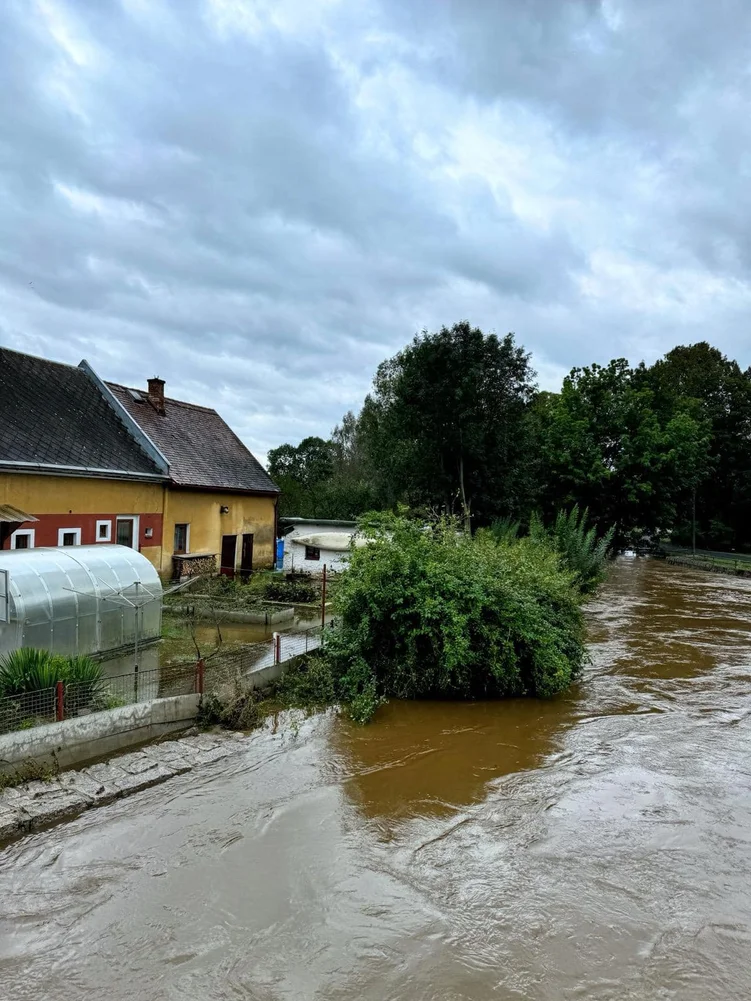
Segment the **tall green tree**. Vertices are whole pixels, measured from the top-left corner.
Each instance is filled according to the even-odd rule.
[[[707,426],[710,444],[706,456],[680,504],[676,521],[684,542],[688,542],[695,498],[699,543],[711,547],[751,548],[751,375],[705,341],[692,345],[676,347],[651,367],[640,366],[636,373],[637,381],[653,391],[655,411],[664,416],[688,412]]]
[[[527,353],[515,344],[512,333],[500,338],[462,322],[434,333],[423,332],[398,354],[378,367],[372,392],[364,403],[360,428],[371,468],[377,471],[377,493],[387,506],[403,500],[412,507],[460,513],[467,526],[474,516],[480,523],[525,509],[532,488],[528,463],[531,439],[525,415],[536,386]]]
[[[280,513],[284,516],[296,516],[310,518],[355,520],[359,515],[375,506],[375,495],[372,487],[362,449],[359,422],[350,411],[335,428],[329,440],[310,436],[296,446],[286,443],[269,452],[269,473],[281,488]]]
[[[327,485],[333,473],[335,453],[332,443],[319,437],[310,436],[302,440],[298,446],[284,444],[268,452],[268,472],[283,492],[280,501],[280,513],[289,516],[312,517],[324,517],[324,497]]]
[[[616,525],[616,540],[621,543],[632,531],[670,528],[675,519],[677,502],[693,482],[707,460],[708,436],[705,423],[685,409],[656,411],[653,391],[634,375],[626,359],[616,359],[605,365],[574,369],[566,378],[560,395],[544,401],[545,421],[541,422],[544,465],[543,505],[549,517],[557,508],[581,504],[603,525]]]

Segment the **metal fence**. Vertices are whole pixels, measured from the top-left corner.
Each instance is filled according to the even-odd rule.
[[[728,554],[714,555],[707,553],[698,553],[694,554],[689,551],[665,550],[662,555],[666,558],[667,562],[695,569],[746,577],[751,577],[751,560],[748,555],[740,554]]]
[[[689,557],[701,560],[729,561],[739,566],[745,563],[751,563],[751,553],[744,553],[698,549],[694,551],[687,547],[682,547],[668,543],[660,544],[658,552],[669,557]]]
[[[319,625],[302,632],[286,634],[276,632],[268,641],[236,648],[220,649],[204,661],[170,664],[155,670],[137,670],[131,673],[94,681],[74,682],[59,681],[55,687],[21,694],[0,697],[0,733],[28,729],[36,726],[161,698],[219,690],[230,682],[242,681],[254,672],[314,650],[321,645],[324,628]]]

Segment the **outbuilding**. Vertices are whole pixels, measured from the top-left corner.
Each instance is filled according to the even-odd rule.
[[[366,542],[357,537],[357,521],[345,521],[319,520],[290,517],[279,521],[284,541],[283,569],[288,572],[296,572],[320,573],[325,565],[328,571],[336,572],[344,568],[353,539],[357,546]]]

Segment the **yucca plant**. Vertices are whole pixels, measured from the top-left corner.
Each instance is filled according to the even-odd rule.
[[[52,655],[49,651],[30,648],[22,648],[5,655],[0,662],[0,695],[12,697],[20,717],[54,717],[55,709],[55,688],[57,681],[64,680],[64,674],[60,659]]]
[[[99,702],[101,697],[104,693],[106,685],[102,677],[102,670],[101,665],[88,656],[80,655],[67,658],[67,673],[65,691],[65,698],[66,714],[74,714]]]
[[[59,681],[65,682],[65,699],[66,713],[73,714],[87,707],[101,695],[105,686],[100,665],[88,656],[66,656],[32,648],[21,648],[10,653],[0,660],[0,696],[14,696],[21,715],[32,717],[55,716],[56,686]]]
[[[30,648],[21,648],[5,655],[0,661],[0,694],[8,696],[54,688],[57,682],[65,679],[62,659],[54,656],[49,651]]]

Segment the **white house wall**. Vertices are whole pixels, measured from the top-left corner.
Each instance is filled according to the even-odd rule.
[[[348,553],[337,552],[324,549],[320,550],[320,560],[305,560],[305,547],[290,542],[289,535],[285,540],[285,547],[283,569],[287,571],[306,572],[316,574],[322,573],[323,565],[327,565],[327,571],[335,572],[344,568],[348,559]]]
[[[320,574],[325,563],[327,569],[335,572],[344,568],[348,559],[348,552],[329,550],[324,548],[320,548],[320,560],[305,560],[305,546],[294,541],[297,538],[303,538],[320,534],[324,535],[335,532],[346,537],[347,543],[351,539],[355,526],[338,529],[325,521],[321,523],[310,520],[295,526],[284,538],[284,554],[283,569],[287,572],[293,571]]]

